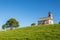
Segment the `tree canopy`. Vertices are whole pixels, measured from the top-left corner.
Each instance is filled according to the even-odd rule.
[[[60,22],[59,23],[60,25]]]
[[[37,24],[33,23],[32,22],[31,26],[35,26]]]
[[[10,28],[12,30],[14,28],[19,27],[19,22],[14,18],[10,18],[2,27],[3,29],[8,28]]]

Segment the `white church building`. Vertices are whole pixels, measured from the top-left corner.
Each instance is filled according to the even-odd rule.
[[[50,12],[48,12],[48,16],[47,17],[39,18],[38,23],[38,25],[43,24],[54,24],[53,21],[52,13]]]

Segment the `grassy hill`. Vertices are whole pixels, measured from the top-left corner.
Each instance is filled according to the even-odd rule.
[[[0,32],[0,40],[60,40],[60,25],[59,24],[55,24],[53,25],[45,25],[33,26],[26,27],[13,30],[1,31]]]

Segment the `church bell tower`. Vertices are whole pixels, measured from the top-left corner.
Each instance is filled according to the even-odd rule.
[[[53,20],[52,13],[50,12],[48,12],[48,17],[49,21],[48,19],[49,24],[53,24]]]

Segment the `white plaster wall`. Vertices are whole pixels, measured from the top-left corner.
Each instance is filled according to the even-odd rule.
[[[48,20],[49,25],[50,24],[54,24],[53,21],[54,20]]]

